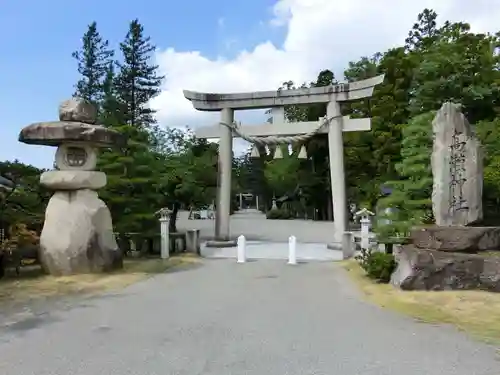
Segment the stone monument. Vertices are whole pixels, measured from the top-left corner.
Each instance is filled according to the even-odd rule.
[[[436,225],[416,228],[411,233],[411,243],[396,249],[397,268],[391,277],[391,283],[404,290],[437,290],[476,289],[500,292],[500,257],[484,256],[480,252],[500,249],[500,227],[483,227],[477,226],[482,219],[483,155],[480,143],[462,112],[459,105],[445,102],[434,118],[432,125],[434,137],[431,159],[433,181],[432,204]]]
[[[441,108],[437,113],[432,123],[434,138],[431,161],[433,178],[432,204],[436,225],[441,226],[465,226],[482,221],[483,157],[481,146],[465,116],[461,112],[460,105],[447,102],[443,104]]]
[[[44,225],[40,238],[40,252],[42,263],[47,272],[53,275],[66,275],[93,272],[105,272],[122,266],[122,256],[114,237],[111,214],[105,203],[100,200],[96,191],[107,184],[106,175],[102,172],[95,171],[98,147],[120,146],[125,140],[121,134],[96,124],[97,116],[96,108],[90,103],[80,98],[73,98],[62,103],[59,108],[59,121],[34,123],[22,129],[19,136],[19,141],[28,144],[56,146],[55,170],[45,172],[41,175],[40,183],[49,189],[55,191],[46,208]]]
[[[430,249],[453,252],[466,252],[473,253],[490,250],[500,249],[500,227],[478,227],[483,218],[482,201],[483,179],[483,152],[479,141],[476,137],[472,128],[461,111],[460,105],[447,102],[443,104],[434,119],[432,125],[434,137],[431,161],[433,180],[432,205],[436,225],[431,227],[413,229],[411,236],[412,242],[417,248]]]

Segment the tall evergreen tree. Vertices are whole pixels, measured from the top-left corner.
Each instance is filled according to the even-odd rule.
[[[151,54],[157,49],[152,43],[149,36],[145,36],[143,27],[137,19],[131,22],[124,41],[119,45],[123,56],[123,62],[117,64],[120,69],[115,82],[117,91],[119,98],[123,105],[125,120],[130,125],[148,128],[155,123],[154,115],[154,111],[148,104],[152,98],[156,97],[160,92],[161,83],[164,77],[158,74],[158,65],[153,64]]]
[[[101,195],[106,200],[115,219],[115,227],[117,232],[121,234],[128,233],[146,233],[147,229],[156,229],[154,213],[159,204],[157,190],[155,186],[157,159],[151,150],[149,132],[144,128],[132,125],[126,122],[124,105],[119,99],[115,84],[116,78],[114,71],[115,66],[112,62],[108,67],[103,85],[103,93],[101,121],[105,126],[112,128],[127,137],[127,143],[118,149],[105,150],[100,157],[99,164],[101,170],[107,173],[108,183]]]
[[[166,173],[162,164],[162,156],[157,153],[157,139],[161,134],[156,127],[153,110],[149,106],[149,101],[159,93],[162,78],[156,73],[158,66],[151,63],[151,53],[156,49],[148,37],[144,36],[143,26],[136,20],[131,22],[125,41],[120,44],[123,61],[108,64],[103,84],[102,117],[103,123],[126,136],[128,140],[126,145],[118,150],[109,150],[102,154],[100,168],[108,174],[108,184],[103,194],[115,218],[118,218],[116,225],[118,233],[145,233],[156,230],[155,212],[163,205],[159,183],[163,181],[162,174]],[[119,70],[115,73],[115,65]]]
[[[386,184],[393,189],[391,195],[379,201],[379,209],[391,208],[395,210],[387,214],[387,218],[393,222],[389,225],[385,225],[378,228],[379,234],[386,236],[406,235],[412,226],[432,221],[432,209],[431,205],[432,183],[431,159],[433,138],[432,127],[432,120],[436,113],[433,111],[417,116],[410,120],[408,124],[403,126],[403,135],[401,149],[401,162],[395,166],[401,179],[389,182]]]
[[[96,22],[92,22],[83,36],[81,50],[73,52],[72,56],[77,60],[78,66],[78,71],[81,77],[75,86],[75,91],[74,96],[81,97],[92,102],[98,106],[101,102],[103,94],[103,82],[105,78],[107,69],[114,54],[113,50],[109,49],[109,42],[103,39],[98,31]]]
[[[121,105],[119,101],[115,84],[116,76],[115,70],[116,66],[116,62],[112,61],[107,66],[102,86],[102,96],[101,105],[100,122],[106,126],[115,128],[119,126],[124,122]]]
[[[439,30],[437,27],[437,13],[433,10],[427,8],[417,15],[417,21],[409,32],[408,36],[405,40],[405,46],[406,50],[416,52],[424,50],[431,46],[439,38]]]

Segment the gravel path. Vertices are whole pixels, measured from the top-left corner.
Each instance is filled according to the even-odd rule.
[[[257,261],[239,265],[232,260],[207,260],[200,268],[164,274],[132,286],[120,293],[84,301],[72,309],[53,309],[37,316],[17,316],[20,320],[0,329],[0,375],[79,375],[112,374],[163,375],[173,374],[206,375],[310,375],[315,374],[336,375],[401,375],[500,375],[500,363],[495,356],[494,348],[473,342],[451,328],[420,324],[362,302],[342,270],[332,263],[314,263],[288,266],[282,261]]]

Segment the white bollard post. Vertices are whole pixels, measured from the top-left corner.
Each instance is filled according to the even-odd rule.
[[[242,235],[240,235],[237,240],[237,263],[245,263],[246,261],[246,253],[245,255],[246,247],[246,240],[244,236]]]
[[[297,264],[296,253],[296,237],[292,235],[292,236],[289,237],[289,249],[288,264],[292,265],[296,265]]]

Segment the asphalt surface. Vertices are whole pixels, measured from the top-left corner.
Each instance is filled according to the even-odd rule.
[[[245,247],[245,255],[247,259],[273,259],[288,260],[289,256],[289,246],[288,242],[271,242],[247,241]],[[302,243],[296,243],[296,259],[304,261],[336,261],[343,260],[343,254],[342,250],[331,250],[327,248],[326,244]],[[227,247],[223,248],[207,247],[202,245],[201,250],[201,255],[205,258],[237,258],[237,247]]]
[[[340,268],[332,263],[321,262],[288,266],[282,261],[257,261],[239,265],[232,260],[207,260],[200,268],[159,275],[116,294],[81,301],[71,308],[55,308],[11,317],[0,330],[0,375],[111,375],[115,374],[166,375],[172,374],[207,375],[310,375],[314,374],[337,375],[373,374],[380,375],[500,375],[500,364],[493,347],[474,342],[450,327],[440,327],[422,324],[362,302],[357,292]]]

